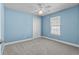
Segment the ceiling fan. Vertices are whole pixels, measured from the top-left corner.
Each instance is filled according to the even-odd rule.
[[[34,12],[38,15],[41,16],[45,15],[43,14],[49,10],[47,8],[51,7],[51,6],[43,4],[39,4],[41,3],[37,4],[37,6],[38,7],[34,8]]]
[[[42,4],[38,4],[39,8],[38,13],[38,15],[42,15],[44,13],[43,9]]]

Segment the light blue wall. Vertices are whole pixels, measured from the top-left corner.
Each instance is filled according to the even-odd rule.
[[[79,20],[79,6],[75,6],[75,7],[63,10],[59,12],[53,13],[52,14],[41,17],[41,34],[42,36],[46,36],[50,38],[55,38],[61,40],[70,42],[74,43],[79,44],[79,28],[78,24]],[[33,27],[32,28],[33,24],[33,15],[31,14],[17,11],[6,8],[5,9],[5,32],[3,33],[5,33],[4,37],[6,42],[11,41],[23,40],[24,39],[31,38],[32,37],[32,33]],[[56,35],[54,35],[50,34],[50,17],[54,17],[55,16],[60,16],[61,18],[61,35],[60,36]]]
[[[0,42],[1,40],[1,11],[2,7],[0,3]],[[1,43],[0,45],[0,56],[1,54]]]
[[[4,41],[4,4],[0,3],[0,40],[3,41]],[[0,44],[0,54],[2,54],[3,48],[3,44]]]
[[[0,40],[3,41],[4,41],[4,4],[0,3]]]
[[[4,41],[4,17],[5,19],[4,12],[4,4],[2,4],[1,9],[1,20],[2,18],[1,23],[1,40]]]
[[[79,45],[79,6],[78,8],[78,19],[77,23],[78,33],[77,37],[78,35],[77,40]]]
[[[1,39],[1,8],[2,8],[0,3],[0,41]]]
[[[5,37],[5,42],[14,41],[21,40],[25,39],[32,38],[32,33],[33,27],[32,29],[33,23],[33,15],[28,13],[21,12],[14,10],[10,10],[12,9],[5,8],[5,29],[4,34],[5,32],[4,39]]]
[[[78,43],[79,45],[78,41],[79,43],[79,38],[76,36],[78,36],[78,32],[77,32],[79,27],[78,24],[79,26],[78,20],[79,22],[79,6],[74,6],[74,7],[60,11],[60,12],[53,13],[49,15],[43,16],[42,19],[42,35],[45,36],[49,37],[50,38],[55,38],[59,40],[68,41],[66,42],[76,43],[77,44]],[[51,34],[50,31],[50,17],[54,17],[55,16],[60,16],[61,18],[61,28],[60,32],[61,30],[61,35],[60,36]],[[78,27],[77,28],[77,26],[78,26]]]

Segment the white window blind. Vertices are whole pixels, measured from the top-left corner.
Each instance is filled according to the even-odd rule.
[[[50,24],[51,30],[51,34],[58,35],[60,35],[60,16],[58,16],[50,18]]]

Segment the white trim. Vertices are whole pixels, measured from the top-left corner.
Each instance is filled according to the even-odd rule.
[[[72,43],[64,41],[51,38],[43,36],[40,36],[40,37],[45,38],[56,41],[62,43],[69,45],[76,47],[79,47],[79,45],[77,44]],[[26,39],[17,41],[12,42],[4,43],[4,46],[12,44],[18,43],[31,40],[36,39],[36,38],[28,38],[30,39]],[[37,39],[38,38],[39,38],[38,36]]]
[[[79,45],[72,43],[59,40],[51,38],[46,37],[44,36],[40,36],[40,37],[52,40],[65,44],[72,46],[77,47],[79,48]],[[36,39],[34,38],[28,38],[30,39],[26,39],[17,41],[5,43],[3,43],[2,52],[3,55],[4,47],[7,45],[18,43],[31,40]],[[38,38],[39,38],[39,37],[38,36]]]
[[[4,46],[12,44],[18,43],[26,41],[33,40],[33,38],[28,38],[30,39],[25,39],[12,42],[4,43]]]
[[[33,38],[36,38],[41,36],[41,18],[38,16],[34,15],[33,18]]]
[[[72,43],[68,42],[55,39],[46,37],[44,36],[41,37],[46,38],[52,40],[65,44],[76,47],[78,47],[79,49],[79,45],[77,44]]]
[[[30,39],[25,39],[17,41],[5,43],[1,44],[3,45],[2,48],[2,54],[3,56],[4,48],[7,44],[8,45],[18,43],[31,40],[36,39],[34,38],[28,38]]]
[[[28,38],[30,39],[25,39],[12,42],[10,42],[4,43],[4,46],[12,44],[18,43],[31,40],[36,39],[37,38]],[[40,37],[36,37],[38,38],[42,37],[41,35]]]
[[[33,38],[34,39],[41,38],[43,36],[41,36]]]
[[[2,45],[1,50],[3,56],[3,54],[5,45],[4,44],[3,42]]]
[[[7,42],[7,43],[3,43],[2,45],[4,45],[2,46],[2,55],[3,55],[4,48],[6,45],[15,44],[16,43],[24,42],[24,41],[30,41],[30,40],[36,39],[36,38],[23,39],[23,40],[14,41],[14,42]],[[37,38],[39,38],[38,36]],[[40,36],[41,37],[41,36]]]

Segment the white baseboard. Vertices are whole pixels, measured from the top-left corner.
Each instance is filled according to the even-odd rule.
[[[25,39],[12,42],[10,42],[4,43],[5,47],[7,45],[18,43],[31,40],[42,37],[40,35],[39,37],[33,38]]]
[[[40,36],[40,37],[49,39],[52,40],[62,43],[72,46],[77,47],[79,48],[79,45],[72,43],[59,40],[51,38],[46,37],[44,36]],[[18,43],[31,40],[36,39],[34,38],[28,38],[30,39],[26,39],[17,41],[5,43],[3,43],[2,55],[3,53],[4,47],[7,45]],[[39,37],[38,37],[38,38],[39,38]]]
[[[4,43],[2,43],[1,52],[3,56],[4,51],[4,47],[5,47]]]
[[[7,45],[18,43],[26,41],[33,40],[33,38],[28,38],[30,39],[25,39],[12,42],[4,43],[5,47]]]
[[[12,42],[3,43],[2,46],[3,44],[2,49],[2,54],[3,56],[4,47],[7,45],[18,43],[31,40],[36,39],[34,38],[28,38],[30,39],[25,39]]]
[[[1,43],[0,46],[0,56],[2,54],[1,47]]]
[[[41,37],[46,38],[52,40],[65,44],[72,46],[77,47],[79,48],[79,45],[77,44],[72,43],[68,42],[55,39],[43,36]]]
[[[39,36],[39,37],[32,38],[35,39],[42,37],[43,36]]]

